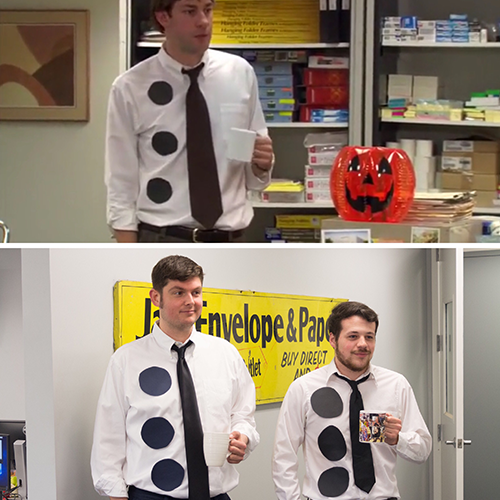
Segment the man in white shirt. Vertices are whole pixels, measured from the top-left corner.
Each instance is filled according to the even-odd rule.
[[[378,326],[378,316],[372,309],[358,302],[343,302],[334,308],[327,322],[330,343],[335,350],[335,356],[330,364],[298,378],[290,385],[282,405],[276,431],[273,461],[273,477],[278,500],[299,500],[301,492],[297,475],[297,450],[302,445],[307,469],[301,493],[313,500],[333,498],[340,500],[394,500],[400,498],[395,473],[397,456],[416,463],[423,463],[430,455],[432,439],[420,412],[412,388],[401,374],[371,364]],[[373,458],[367,459],[354,473],[351,433],[359,443],[359,411],[355,415],[351,432],[350,417],[350,406],[354,392],[353,385],[360,392],[364,409],[387,413],[385,424],[385,442],[375,444],[353,443],[357,451],[361,446]]]
[[[262,190],[269,184],[274,155],[259,99],[257,80],[252,67],[241,57],[208,48],[211,41],[213,0],[152,0],[152,13],[157,26],[167,37],[159,53],[131,68],[114,81],[110,95],[107,126],[106,152],[107,220],[118,242],[219,242],[242,241],[244,230],[252,220],[253,210],[247,195],[247,190]],[[215,160],[219,189],[209,189],[219,192],[217,206],[221,205],[213,223],[206,227],[192,213],[192,202],[207,195],[192,195],[188,171],[186,99],[191,82],[186,70],[201,68],[197,80],[208,109],[213,150],[204,146],[199,154]],[[251,130],[257,133],[252,160],[248,163],[227,158],[228,142],[231,128]]]
[[[184,430],[183,405],[178,382],[178,350],[186,345],[185,356],[193,382],[203,432],[220,432],[229,434],[228,457],[222,467],[208,467],[209,496],[218,500],[229,500],[227,492],[237,487],[239,475],[233,465],[240,463],[260,443],[254,419],[255,405],[255,387],[243,360],[235,347],[225,340],[198,332],[194,326],[201,313],[203,269],[188,257],[173,255],[160,260],[152,271],[153,289],[149,292],[153,304],[159,308],[159,320],[154,326],[151,334],[122,346],[111,357],[97,407],[91,462],[93,481],[97,492],[114,500],[146,500],[191,499],[189,484],[188,463]]]

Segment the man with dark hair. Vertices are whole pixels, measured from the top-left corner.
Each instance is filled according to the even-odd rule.
[[[118,242],[242,242],[244,230],[252,220],[253,210],[247,195],[248,190],[262,190],[269,184],[274,156],[259,98],[256,74],[250,64],[240,56],[209,49],[212,32],[213,0],[153,0],[151,7],[155,24],[167,37],[158,54],[143,61],[130,69],[116,79],[111,89],[108,113],[106,151],[107,221]],[[231,140],[231,129],[243,129],[257,133],[251,161],[240,161],[228,157],[228,146]]]
[[[420,412],[412,388],[401,374],[371,364],[379,321],[376,313],[366,305],[356,302],[342,302],[334,308],[327,322],[330,343],[335,350],[335,357],[330,364],[307,374],[292,382],[283,401],[276,430],[273,461],[273,477],[278,500],[300,500],[301,491],[297,474],[298,463],[297,452],[302,444],[306,466],[306,473],[302,488],[303,495],[313,500],[334,497],[340,500],[395,500],[400,498],[395,473],[397,456],[416,463],[423,463],[431,453],[432,439]],[[385,413],[385,442],[374,444],[360,442],[359,411],[364,410]]]
[[[203,268],[185,256],[172,255],[160,260],[152,271],[151,301],[159,308],[159,319],[149,335],[120,347],[111,358],[97,407],[91,462],[93,481],[97,492],[114,500],[166,500],[173,499],[206,500],[210,498],[229,500],[227,493],[238,485],[238,474],[233,465],[241,462],[260,443],[254,419],[255,403],[255,387],[243,360],[234,346],[225,340],[198,332],[194,326],[201,313],[203,303],[202,296]],[[229,434],[227,458],[222,467],[207,467],[203,454],[203,433],[221,432]]]

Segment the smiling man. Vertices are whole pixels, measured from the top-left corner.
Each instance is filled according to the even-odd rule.
[[[269,184],[274,158],[272,144],[268,134],[259,98],[257,79],[251,65],[241,57],[209,48],[212,32],[214,0],[153,0],[151,5],[152,17],[157,28],[167,36],[158,53],[131,68],[115,80],[110,93],[107,126],[106,150],[107,221],[118,242],[241,242],[244,238],[244,230],[252,220],[253,210],[247,195],[248,190],[262,190]],[[236,161],[228,157],[228,147],[232,128],[250,130],[257,134],[251,162]]]
[[[260,442],[254,421],[255,401],[255,387],[243,360],[234,346],[226,340],[197,332],[194,325],[201,313],[203,302],[202,297],[203,269],[188,257],[173,255],[160,260],[152,271],[153,289],[149,292],[153,304],[159,308],[159,318],[150,335],[120,347],[111,358],[98,403],[91,460],[92,474],[96,492],[113,500],[166,500],[173,499],[206,500],[210,498],[229,500],[227,493],[238,485],[238,474],[234,466],[242,461]],[[203,454],[203,435],[207,432],[229,433],[227,460],[222,467],[207,467]]]
[[[306,473],[302,489],[302,494],[312,500],[335,498],[342,500],[394,500],[400,498],[395,472],[397,456],[416,463],[423,463],[431,452],[432,440],[418,407],[413,391],[405,378],[398,373],[370,364],[374,353],[379,322],[376,313],[366,305],[356,302],[343,302],[334,308],[327,322],[330,343],[335,350],[335,357],[330,364],[296,379],[290,386],[283,402],[276,430],[273,463],[273,477],[278,500],[301,500],[301,491],[297,474],[298,464],[297,451],[302,444],[306,466]],[[359,411],[363,410],[386,413],[385,426],[385,442],[373,444],[359,442]]]

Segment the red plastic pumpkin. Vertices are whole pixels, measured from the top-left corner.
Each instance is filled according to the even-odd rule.
[[[400,222],[406,215],[414,198],[415,176],[412,163],[407,154],[402,150],[379,147],[345,147],[340,152],[334,163],[330,177],[330,190],[334,205],[342,219],[352,221],[393,222]]]

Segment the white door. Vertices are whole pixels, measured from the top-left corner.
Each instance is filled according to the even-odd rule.
[[[464,438],[463,433],[463,277],[463,253],[461,249],[433,249],[432,270],[433,294],[432,299],[433,329],[433,389],[434,423],[433,427],[434,447],[434,500],[463,500],[463,469]]]

